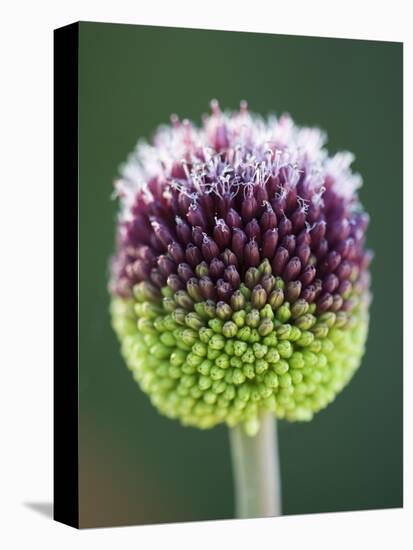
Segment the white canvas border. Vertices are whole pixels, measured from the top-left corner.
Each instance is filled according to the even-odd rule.
[[[389,4],[348,0],[344,3],[319,1],[267,2],[256,0],[252,2],[161,2],[153,0],[147,3],[118,0],[56,2],[41,0],[34,2],[16,0],[1,8],[1,137],[1,214],[0,218],[1,252],[1,359],[0,414],[2,430],[0,462],[0,545],[4,548],[107,548],[166,547],[195,548],[249,548],[261,545],[276,548],[376,548],[407,548],[409,537],[408,515],[411,511],[412,477],[409,473],[412,461],[412,405],[409,401],[412,356],[408,343],[413,323],[405,312],[404,438],[405,444],[405,509],[286,517],[266,520],[225,521],[92,530],[79,532],[51,521],[23,505],[28,502],[50,502],[52,498],[52,247],[52,29],[79,20],[101,21],[304,35],[403,41],[405,61],[405,182],[411,181],[412,121],[412,43],[407,2],[395,0]],[[405,233],[405,281],[412,281],[411,237],[412,227],[409,207],[412,203],[412,187],[406,184],[404,197]],[[405,284],[405,309],[408,313],[412,302],[411,286]]]

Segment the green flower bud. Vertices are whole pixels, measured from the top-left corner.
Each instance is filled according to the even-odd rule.
[[[195,302],[201,302],[203,299],[198,282],[198,279],[194,278],[190,278],[192,279],[189,279],[186,286],[187,292],[190,298]]]
[[[304,300],[297,300],[293,305],[291,309],[291,314],[294,319],[296,319],[307,313],[307,312],[309,308],[309,304]]]
[[[274,330],[274,326],[272,320],[268,318],[264,318],[260,323],[258,328],[258,332],[260,336],[265,336],[269,334]]]
[[[239,385],[244,383],[245,381],[245,376],[242,371],[238,369],[239,370],[235,370],[233,374],[233,382],[235,385]]]
[[[328,334],[329,329],[327,325],[322,323],[318,323],[311,329],[316,338],[320,339],[325,338]]]
[[[264,381],[266,386],[272,389],[277,388],[279,384],[278,375],[274,372],[270,371],[266,373],[264,377]]]
[[[271,306],[275,311],[277,309],[283,304],[284,300],[284,293],[282,289],[283,288],[276,287],[276,289],[272,291],[269,297],[268,301]],[[277,282],[276,280],[276,284],[277,286]]]
[[[314,334],[312,332],[306,331],[302,331],[300,337],[297,341],[297,345],[304,347],[308,346],[313,342],[314,338]]]
[[[259,312],[261,319],[267,318],[271,320],[274,319],[274,312],[270,304],[266,304]]]
[[[246,321],[246,312],[243,310],[239,311],[238,311],[233,314],[232,319],[237,326],[239,327],[243,327]]]
[[[191,346],[197,341],[197,333],[193,330],[188,328],[181,331],[179,335],[182,340],[186,345]]]
[[[230,306],[227,303],[223,302],[218,302],[216,309],[216,313],[219,318],[223,320],[227,320],[231,318],[232,314],[232,310]]]
[[[260,317],[259,312],[257,309],[253,309],[247,314],[246,319],[246,324],[250,327],[257,327],[260,321]]]
[[[197,276],[199,279],[204,276],[208,276],[209,274],[209,269],[208,264],[204,261],[203,261],[197,265],[195,269],[195,272]]]
[[[185,318],[187,313],[184,309],[180,308],[176,308],[171,314],[172,318],[176,323],[181,325],[185,325]]]
[[[252,364],[248,364],[248,363],[243,365],[242,370],[243,374],[247,377],[245,378],[251,379],[255,378],[255,370]]]
[[[221,369],[227,369],[230,365],[230,360],[229,356],[224,353],[220,355],[219,355],[215,361],[215,364]]]
[[[269,363],[277,363],[280,359],[281,356],[280,355],[277,349],[273,348],[270,348],[266,354],[265,356],[265,360]]]
[[[249,302],[251,297],[251,290],[243,283],[241,283],[239,289],[245,300]]]
[[[315,324],[316,320],[314,316],[309,313],[306,314],[301,316],[296,319],[295,320],[295,326],[302,330],[308,330]]]
[[[281,323],[285,323],[286,322],[290,319],[291,315],[291,313],[290,306],[288,302],[284,302],[279,308],[276,313],[276,317]]]
[[[280,361],[276,363],[273,367],[274,370],[276,374],[281,376],[287,372],[288,372],[289,368],[289,364],[284,360],[280,360]]]
[[[209,347],[213,349],[214,350],[221,350],[223,349],[225,345],[225,341],[224,337],[220,334],[214,334],[209,342]]]
[[[232,310],[237,311],[241,310],[245,305],[245,298],[243,294],[242,294],[240,290],[237,290],[232,294],[231,299],[231,306]]]
[[[232,321],[227,321],[224,325],[222,329],[222,331],[223,335],[227,338],[231,338],[235,337],[238,331],[238,328],[236,324]]]
[[[265,258],[258,267],[259,272],[263,275],[267,274],[270,275],[272,274],[272,268],[268,258]]]
[[[245,283],[247,287],[251,290],[257,285],[260,279],[261,275],[260,271],[256,268],[255,267],[251,267],[246,271],[245,276]]]
[[[244,341],[247,342],[250,340],[251,332],[251,328],[248,326],[243,326],[238,332],[237,336],[239,339]]]
[[[175,293],[174,298],[176,303],[181,307],[190,311],[193,307],[194,302],[193,301],[186,291],[182,290],[180,290]]]
[[[163,332],[160,336],[160,341],[165,345],[169,347],[173,347],[176,343],[176,341],[172,333],[168,332]]]
[[[204,324],[204,323],[201,318],[198,314],[194,312],[189,312],[185,317],[185,323],[188,327],[193,329],[196,330],[200,329]]]
[[[291,356],[293,352],[293,348],[291,344],[288,340],[284,340],[286,341],[280,341],[277,346],[278,351],[281,357],[285,359],[291,357]]]
[[[137,323],[138,329],[141,333],[146,334],[156,334],[156,329],[155,331],[154,324],[149,320],[144,318],[140,318]]]
[[[133,286],[133,291],[134,295],[137,301],[140,302],[148,301],[153,302],[157,301],[159,298],[159,290],[153,285],[146,281],[145,282],[141,282]]]
[[[259,309],[263,308],[265,306],[267,299],[267,294],[263,287],[260,285],[256,285],[252,291],[251,299],[251,303],[254,308]]]
[[[201,342],[206,343],[208,343],[211,338],[212,338],[213,334],[213,332],[211,328],[203,327],[201,327],[199,331],[199,335]]]
[[[224,324],[222,320],[217,318],[213,318],[215,319],[211,319],[208,323],[208,325],[215,333],[220,334],[222,333],[222,331]]]
[[[315,302],[309,305],[304,299],[285,302],[284,289],[292,296],[293,286],[268,272],[268,261],[248,270],[248,285],[243,285],[226,301],[200,300],[198,280],[188,278],[187,289],[172,294],[162,291],[155,294],[151,285],[138,285],[132,299],[114,302],[112,307],[113,323],[122,341],[122,351],[135,378],[157,407],[168,416],[180,418],[184,424],[207,428],[225,421],[232,426],[240,422],[254,428],[260,410],[271,410],[278,417],[293,420],[308,420],[318,410],[328,404],[347,382],[358,365],[362,354],[367,327],[365,306],[356,303],[353,310],[318,313]],[[206,276],[207,265],[200,263],[195,270],[197,276]]]

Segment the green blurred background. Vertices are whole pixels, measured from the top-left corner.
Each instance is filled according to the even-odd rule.
[[[365,177],[361,198],[372,218],[367,241],[376,254],[373,264],[373,301],[367,353],[362,366],[348,388],[309,424],[279,423],[284,514],[295,514],[396,507],[402,506],[402,77],[402,44],[393,43],[149,27],[81,22],[79,102],[80,154],[80,322],[80,523],[82,527],[233,518],[233,491],[227,428],[221,427],[202,433],[160,416],[141,392],[122,361],[108,315],[107,264],[113,249],[117,204],[111,200],[112,183],[119,167],[140,137],[149,138],[159,124],[167,122],[172,111],[199,122],[212,97],[218,98],[223,108],[237,109],[240,99],[247,99],[252,110],[263,114],[289,112],[299,124],[317,125],[328,131],[330,152],[346,148],[356,153],[355,169]]]

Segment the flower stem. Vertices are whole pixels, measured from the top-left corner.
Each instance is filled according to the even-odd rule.
[[[254,437],[246,434],[242,425],[238,425],[230,429],[230,442],[234,477],[235,491],[236,515],[239,518],[268,517],[281,515],[281,492],[276,421],[272,413],[264,413],[260,420],[260,429]]]

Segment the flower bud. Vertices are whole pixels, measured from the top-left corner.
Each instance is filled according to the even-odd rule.
[[[208,428],[224,422],[231,426],[241,424],[249,435],[256,434],[263,410],[288,420],[309,420],[345,386],[360,364],[367,338],[370,276],[369,267],[372,255],[364,246],[368,220],[357,195],[361,177],[351,172],[348,154],[327,155],[322,134],[316,129],[301,131],[288,116],[268,121],[251,116],[243,103],[239,113],[224,113],[214,100],[211,115],[205,117],[202,128],[173,117],[171,128],[159,130],[153,144],[138,147],[131,169],[127,169],[116,185],[122,206],[119,219],[116,252],[112,262],[110,286],[112,323],[121,343],[123,356],[140,386],[160,412],[181,420],[184,425]]]

